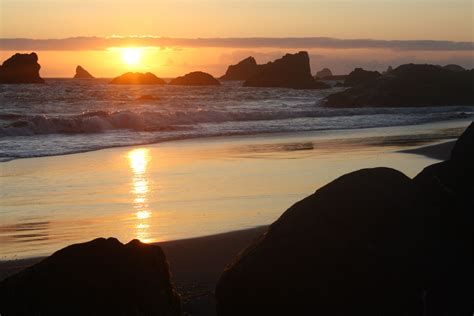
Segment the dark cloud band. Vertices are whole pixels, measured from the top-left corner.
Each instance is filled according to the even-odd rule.
[[[384,40],[362,39],[341,39],[322,37],[290,38],[196,38],[192,39],[186,38],[173,38],[146,36],[138,36],[136,37],[79,37],[60,39],[37,39],[15,38],[0,38],[0,50],[28,50],[43,51],[47,50],[64,51],[105,50],[110,47],[140,46],[145,47],[215,47],[238,48],[293,48],[297,49],[314,48],[355,49],[385,49],[409,51],[474,51],[474,42],[462,42],[427,40]]]

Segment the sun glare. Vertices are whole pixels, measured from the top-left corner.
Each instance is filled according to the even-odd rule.
[[[125,63],[129,65],[135,65],[139,63],[141,58],[141,55],[142,53],[140,48],[124,48],[122,51],[122,58]]]

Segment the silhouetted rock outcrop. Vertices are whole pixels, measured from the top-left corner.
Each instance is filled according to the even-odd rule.
[[[422,310],[420,289],[421,283],[416,277],[417,263],[412,259],[413,245],[421,236],[418,220],[411,212],[412,186],[409,178],[396,170],[385,168],[359,170],[342,176],[291,207],[269,228],[267,232],[246,249],[223,274],[216,288],[219,315],[242,315],[250,312],[255,315],[420,315]]]
[[[89,72],[79,65],[76,68],[76,72],[74,76],[75,79],[92,79],[94,78]]]
[[[113,238],[101,238],[85,243],[72,245],[60,250],[42,261],[0,282],[0,314],[5,315],[162,315],[180,315],[180,297],[176,294],[171,282],[167,261],[160,247],[146,244],[134,240],[125,245]]]
[[[411,106],[474,105],[474,71],[450,71],[436,65],[406,64],[398,67],[387,74],[376,78],[367,82],[359,84],[349,89],[329,96],[326,101],[327,106],[340,107],[387,106]],[[350,79],[347,77],[346,82]]]
[[[248,57],[235,65],[230,65],[224,75],[219,78],[222,80],[246,80],[257,72],[258,66],[254,58],[252,57]]]
[[[17,53],[5,61],[3,63],[0,67],[0,84],[12,84],[35,83],[44,83],[44,80],[40,77],[39,72],[41,67],[38,63],[38,58],[37,54],[33,52],[29,54],[23,54]]]
[[[412,180],[396,170],[385,168],[363,169],[340,177],[294,205],[290,208],[226,268],[216,288],[219,316],[248,314],[261,315],[423,315],[427,316],[450,315],[470,315],[472,311],[472,229],[474,206],[473,166],[474,156],[474,122],[455,144],[450,160],[429,166]]]
[[[145,73],[146,74],[140,73],[135,73],[129,72],[113,79],[110,83],[111,84],[142,84],[140,85],[149,84],[158,84],[156,85],[166,84],[166,82],[155,75],[149,72]]]
[[[441,68],[448,70],[456,72],[461,72],[467,70],[461,66],[454,64],[449,64],[444,66]]]
[[[328,88],[329,86],[325,83],[316,81],[312,76],[311,73],[308,53],[303,51],[296,54],[287,54],[281,58],[258,67],[258,71],[244,82],[244,86],[249,87],[281,87],[303,89]]]
[[[170,85],[177,85],[198,86],[215,86],[220,85],[220,82],[211,75],[207,73],[199,71],[195,71],[197,72],[192,72],[180,77],[178,77],[174,79],[169,82]]]
[[[332,77],[333,75],[330,69],[328,68],[323,68],[323,69],[317,72],[315,76],[316,79],[322,79],[328,77]]]
[[[377,71],[367,71],[361,68],[356,68],[345,78],[344,85],[344,86],[351,87],[357,86],[363,84],[374,81],[377,78],[381,76],[379,72]]]

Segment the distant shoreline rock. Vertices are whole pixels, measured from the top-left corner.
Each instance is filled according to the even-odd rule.
[[[111,84],[125,84],[148,85],[163,85],[167,83],[164,80],[159,78],[155,75],[149,72],[145,73],[137,73],[129,72],[113,79],[110,83]]]
[[[364,80],[350,80],[350,74],[344,84],[352,87],[344,91],[328,96],[325,101],[325,105],[331,107],[398,107],[474,105],[474,70],[454,71],[439,66],[426,64],[404,64],[383,75],[366,76]]]
[[[224,75],[219,78],[222,80],[229,80],[244,81],[253,75],[258,71],[258,66],[254,57],[251,56],[246,58],[238,63],[234,65],[230,65]]]
[[[320,89],[329,88],[330,86],[325,83],[317,81],[312,77],[310,65],[308,52],[301,51],[295,54],[286,54],[281,58],[263,65],[260,65],[257,72],[246,80],[243,85],[246,87],[275,87],[301,89]]]
[[[196,86],[219,86],[220,82],[211,75],[207,73],[199,71],[195,71],[187,74],[183,76],[178,77],[174,79],[169,82],[170,85],[175,85]]]
[[[82,66],[78,65],[76,68],[76,72],[73,78],[76,79],[94,79],[95,77],[91,75],[88,71],[83,68]]]
[[[323,68],[323,69],[317,72],[316,71],[315,79],[326,79],[328,77],[332,77],[333,75],[330,69],[328,68]]]
[[[3,63],[0,67],[0,84],[23,84],[44,83],[44,79],[40,77],[39,71],[41,67],[38,62],[38,58],[37,54],[33,52],[29,54],[23,54],[17,53],[5,61]]]

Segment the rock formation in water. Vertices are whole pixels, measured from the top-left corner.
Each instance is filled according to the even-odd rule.
[[[357,86],[363,84],[374,81],[376,78],[380,77],[380,73],[377,71],[367,71],[361,68],[356,68],[345,78],[344,85],[344,86],[351,87]]]
[[[406,64],[398,67],[386,74],[361,83],[349,89],[329,96],[326,100],[326,105],[334,107],[357,107],[372,106],[376,107],[419,106],[437,106],[474,105],[474,70],[458,71],[451,71],[435,65],[419,64]],[[346,82],[350,79],[347,77]]]
[[[92,79],[94,78],[89,72],[79,65],[76,68],[76,72],[73,78],[76,79]]]
[[[174,79],[169,82],[170,85],[175,85],[198,86],[216,86],[220,85],[220,82],[211,75],[207,73],[199,71],[195,71],[197,72],[192,72],[187,74],[183,76],[178,77]]]
[[[44,80],[40,77],[39,72],[41,67],[38,63],[38,58],[37,54],[33,52],[29,54],[23,54],[17,53],[5,61],[3,63],[0,67],[0,84],[13,84],[36,83],[44,83]]]
[[[302,51],[295,54],[287,54],[281,58],[258,67],[258,71],[244,82],[244,86],[249,87],[278,87],[302,89],[329,88],[329,86],[325,83],[316,81],[311,74],[309,59],[309,56],[307,52]]]
[[[113,79],[110,83],[111,84],[133,84],[144,85],[153,84],[157,85],[166,84],[166,82],[155,75],[149,72],[145,73],[146,74],[140,73],[135,73],[129,72]]]
[[[381,74],[386,74],[390,73],[393,69],[394,68],[390,65],[386,68],[388,69]]]
[[[456,72],[461,72],[467,70],[461,66],[454,64],[449,64],[444,66],[441,68],[445,68],[444,69]]]
[[[256,61],[253,57],[248,57],[234,65],[230,65],[224,75],[219,78],[222,80],[239,80],[243,81],[246,80],[257,72],[258,68]]]
[[[125,245],[113,238],[101,238],[88,242],[69,246],[38,263],[0,282],[0,314],[5,315],[162,315],[180,315],[180,300],[170,280],[168,265],[164,254],[159,246],[149,245],[134,240]]]
[[[328,68],[323,68],[323,69],[317,72],[315,76],[315,79],[323,79],[328,77],[332,77],[333,75],[330,69]]]
[[[428,167],[412,180],[396,170],[385,168],[364,169],[344,175],[318,190],[312,195],[298,202],[290,208],[226,268],[217,285],[216,292],[218,315],[223,316],[248,314],[261,315],[394,315],[470,315],[472,311],[472,229],[474,205],[472,180],[474,176],[474,122],[456,143],[450,160]]]

